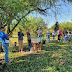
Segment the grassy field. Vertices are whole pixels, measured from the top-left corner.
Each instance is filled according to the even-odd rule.
[[[18,42],[17,38],[18,39],[17,37],[12,37],[14,38],[10,38],[11,43],[10,44],[9,54],[9,58],[11,65],[7,67],[4,68],[4,72],[72,72],[72,44],[60,42],[54,41],[52,41],[52,38],[50,43],[46,43],[45,45],[42,45],[42,51],[37,53],[30,53],[26,50],[28,50],[27,42],[27,38],[25,36],[24,39],[24,48],[23,46],[24,51],[27,51],[23,53],[18,53]],[[0,56],[0,61],[4,62],[4,55],[2,56]],[[17,47],[14,47],[14,42],[16,41],[17,43]]]

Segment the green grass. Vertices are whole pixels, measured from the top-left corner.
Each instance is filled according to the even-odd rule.
[[[55,41],[50,40],[52,41],[49,43],[44,44],[46,45],[42,45],[42,51],[40,54],[39,52],[35,54],[31,53],[33,54],[26,54],[28,55],[24,54],[21,54],[16,51],[18,51],[18,45],[17,47],[11,46],[10,47],[9,59],[11,64],[12,65],[4,68],[4,72],[72,72],[72,44],[59,42]],[[22,49],[27,50],[28,49],[27,45],[27,41],[26,44],[24,41],[24,48]],[[4,56],[0,56],[0,59],[3,63],[4,61]],[[11,38],[11,43],[13,43],[12,40],[13,42],[13,38]],[[17,52],[13,52],[14,51],[15,51]]]

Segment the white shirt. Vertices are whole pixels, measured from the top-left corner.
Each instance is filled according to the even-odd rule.
[[[69,38],[70,36],[71,38],[72,34],[69,34]]]
[[[37,32],[38,36],[42,35],[42,31],[43,30],[38,30]],[[40,33],[41,31],[41,34],[38,33]]]
[[[52,31],[52,35],[55,35],[56,34],[55,31]]]

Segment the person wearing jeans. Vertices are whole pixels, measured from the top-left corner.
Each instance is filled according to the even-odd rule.
[[[57,40],[58,38],[59,33],[58,35],[59,31],[58,29],[56,33],[57,33]]]
[[[47,34],[47,42],[50,42],[50,34]]]
[[[54,30],[54,28],[52,32],[53,40],[55,40],[55,34],[56,34]]]
[[[37,32],[39,38],[40,36],[40,40],[41,42],[42,35],[42,31],[40,27],[39,26],[39,30]]]
[[[8,64],[9,62],[8,58],[9,56],[9,44],[2,44],[2,48],[4,49],[5,55],[5,63]]]
[[[47,35],[47,42],[50,42],[50,37],[51,31],[50,33],[49,28],[47,32],[46,31]]]
[[[9,56],[9,39],[8,35],[7,35],[3,32],[6,30],[5,27],[1,27],[0,34],[0,38],[2,45],[3,50],[4,48],[5,56],[5,64],[8,65],[9,63],[9,58],[8,60]]]

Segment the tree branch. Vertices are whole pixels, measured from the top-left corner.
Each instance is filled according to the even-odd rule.
[[[29,12],[21,18],[19,20],[17,23],[13,28],[8,35],[10,36],[13,31],[18,25],[22,19],[26,17],[30,12],[35,11],[33,10],[29,10],[31,11],[27,11]]]

